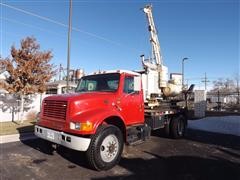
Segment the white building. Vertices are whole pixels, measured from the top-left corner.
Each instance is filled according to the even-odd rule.
[[[58,80],[60,81],[56,81],[47,83],[47,89],[45,94],[65,94],[67,89],[67,84],[65,80]],[[70,81],[69,84],[69,90],[70,92],[74,92],[76,87],[77,87],[77,83]]]

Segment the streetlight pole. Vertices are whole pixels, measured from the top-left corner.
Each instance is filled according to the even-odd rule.
[[[184,90],[184,61],[189,59],[186,57],[182,59],[182,90]]]
[[[71,43],[71,38],[72,22],[72,0],[69,0],[69,18],[68,33],[68,43],[67,58],[67,89],[66,89],[68,94],[69,91],[69,82],[70,66],[70,53],[71,45],[70,47]]]

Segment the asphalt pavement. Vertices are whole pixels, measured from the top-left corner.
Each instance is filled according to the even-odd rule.
[[[39,139],[22,140],[18,142],[0,144],[1,148],[0,159],[1,166],[0,173],[1,180],[19,180],[51,179],[55,180],[68,179],[66,180],[89,179],[97,180],[106,179],[144,179],[183,180],[206,180],[210,179],[225,180],[235,180],[240,179],[240,136],[209,132],[199,130],[189,129],[185,139],[175,140],[161,137],[159,132],[155,132],[149,140],[139,145],[133,146],[126,146],[121,160],[119,164],[111,170],[98,172],[89,168],[83,153],[75,151],[62,147],[57,148],[57,150],[50,150],[45,147],[43,141]]]

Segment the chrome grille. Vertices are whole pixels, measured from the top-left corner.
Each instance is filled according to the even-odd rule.
[[[43,105],[44,107],[43,112],[43,116],[51,118],[54,118],[60,120],[66,120],[67,105],[67,101],[50,100],[45,100]]]

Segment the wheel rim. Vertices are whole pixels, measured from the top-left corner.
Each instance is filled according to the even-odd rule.
[[[178,122],[178,133],[180,136],[183,135],[184,128],[184,124],[182,119],[181,118]]]
[[[114,160],[118,153],[119,149],[119,142],[116,136],[112,134],[107,136],[106,136],[103,141],[100,147],[100,155],[103,161],[106,162],[110,162]]]

